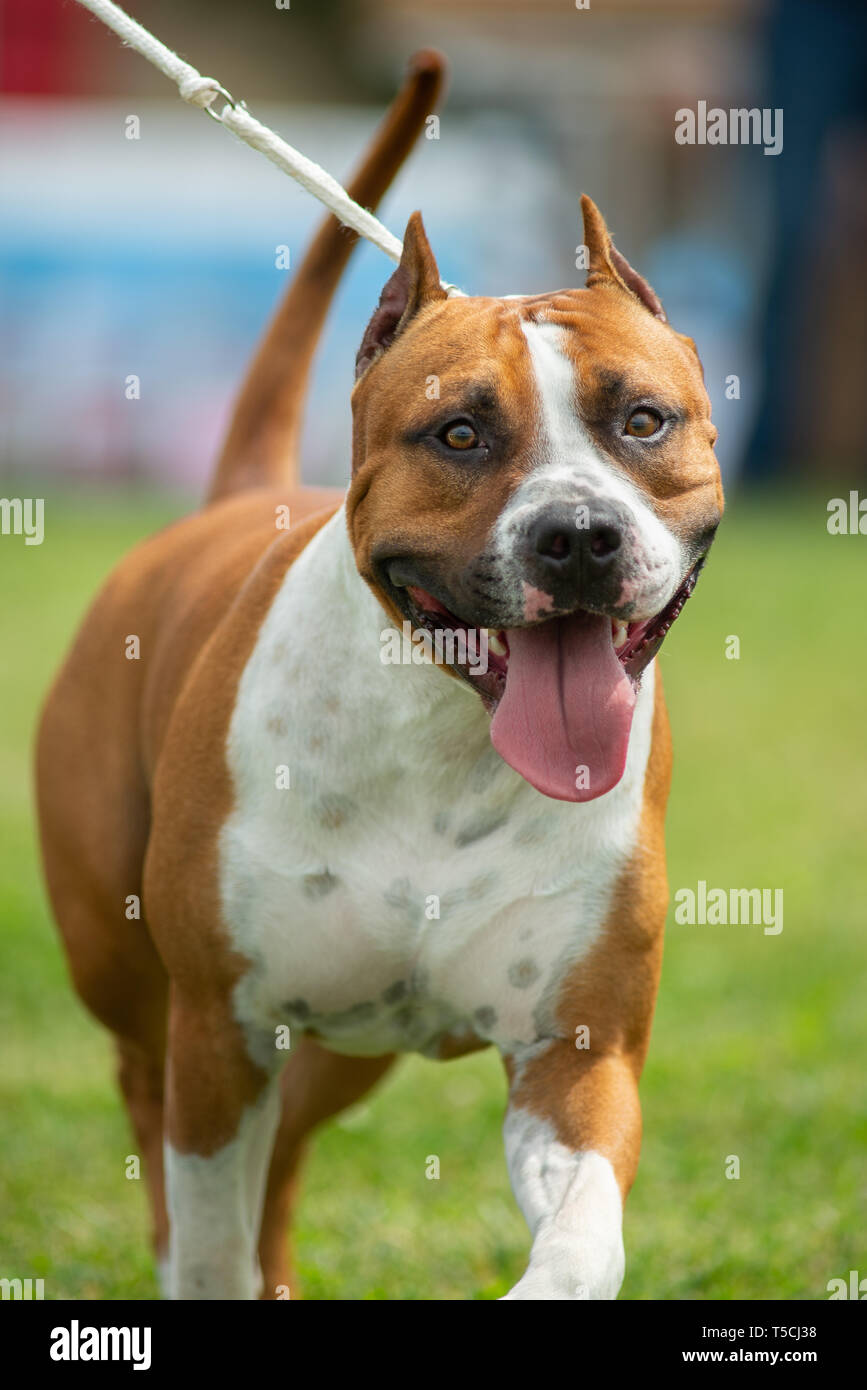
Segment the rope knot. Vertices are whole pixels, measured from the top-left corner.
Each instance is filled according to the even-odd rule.
[[[179,85],[179,93],[185,101],[208,110],[215,97],[223,92],[221,84],[214,79],[207,77],[202,77],[197,73],[184,79]]]

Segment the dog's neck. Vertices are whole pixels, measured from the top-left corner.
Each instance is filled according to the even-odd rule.
[[[242,678],[239,705],[257,709],[254,724],[287,729],[289,755],[300,767],[326,762],[346,783],[373,779],[386,785],[390,776],[419,776],[446,784],[457,794],[462,778],[472,779],[475,764],[492,765],[498,780],[513,781],[522,792],[533,790],[499,759],[490,742],[490,720],[477,694],[462,681],[428,664],[393,664],[382,661],[385,639],[393,635],[393,622],[359,574],[342,506],[312,539],[290,569],[262,627],[255,650]],[[323,745],[315,758],[297,741],[293,730],[313,729]]]
[[[341,600],[341,634],[352,649],[360,671],[373,681],[375,666],[376,686],[381,684],[388,701],[398,700],[426,722],[440,710],[451,719],[460,719],[471,739],[476,732],[483,743],[488,737],[489,719],[477,694],[462,680],[443,670],[437,671],[427,662],[398,663],[382,660],[387,638],[394,632],[394,621],[359,574],[347,527],[345,508],[341,508],[321,534],[323,538],[329,533],[321,558],[324,587],[333,584]],[[389,677],[400,682],[400,693],[383,684]]]
[[[423,781],[432,800],[448,803],[465,793],[484,798],[537,801],[555,816],[565,812],[577,820],[592,812],[592,802],[582,807],[547,800],[499,758],[490,741],[490,719],[478,695],[463,681],[427,663],[392,664],[382,661],[383,637],[393,633],[393,622],[358,572],[343,507],[318,532],[291,567],[263,625],[253,656],[244,672],[233,734],[240,776],[263,762],[258,743],[268,728],[286,731],[274,738],[265,762],[290,760],[300,771],[308,767],[311,787],[338,775],[347,794],[372,797],[376,785],[387,803],[396,780]],[[653,674],[649,667],[640,690],[626,773],[610,797],[610,809],[639,792],[647,757],[653,704]],[[315,749],[295,731],[315,729]]]

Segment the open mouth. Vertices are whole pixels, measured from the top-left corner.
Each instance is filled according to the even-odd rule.
[[[463,622],[436,597],[420,587],[408,586],[403,590],[412,605],[412,622],[433,635],[450,638],[449,666],[476,690],[492,717],[491,738],[501,757],[542,793],[564,801],[591,800],[612,788],[623,776],[637,691],[642,672],[653,658],[693,590],[702,564],[702,559],[691,570],[667,605],[651,618],[630,624],[582,609],[520,628],[478,630]]]
[[[657,615],[639,622],[629,623],[580,610],[563,617],[552,617],[534,625],[565,624],[580,616],[598,624],[609,624],[612,648],[630,680],[637,684],[643,671],[658,651],[663,641],[694,589],[703,561],[701,559],[689,573],[670,601]],[[487,671],[477,659],[448,663],[477,690],[489,712],[493,714],[505,690],[510,654],[510,630],[489,628],[480,630],[486,634]],[[480,649],[476,635],[479,630],[464,622],[431,594],[416,586],[408,586],[404,591],[412,599],[414,624],[432,634],[452,633],[464,640],[456,644],[463,650],[476,654]]]

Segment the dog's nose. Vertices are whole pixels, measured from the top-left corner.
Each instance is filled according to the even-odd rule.
[[[530,539],[533,547],[545,565],[558,575],[577,562],[592,570],[601,568],[609,563],[621,545],[621,533],[619,527],[613,520],[596,522],[590,529],[579,530],[558,519],[543,517],[538,520],[532,529]]]
[[[529,553],[541,583],[546,579],[560,589],[567,587],[589,597],[615,563],[622,544],[623,532],[621,520],[613,512],[591,511],[584,526],[576,524],[575,512],[564,509],[543,512],[532,524],[527,535]]]

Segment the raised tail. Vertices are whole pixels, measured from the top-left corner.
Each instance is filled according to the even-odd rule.
[[[311,362],[330,303],[358,237],[330,214],[321,224],[258,349],[238,397],[209,493],[208,502],[255,487],[297,483],[299,436]],[[405,82],[392,104],[362,162],[347,188],[352,198],[364,207],[375,209],[415,143],[426,118],[433,110],[442,87],[445,65],[440,54],[426,49],[411,59]]]

